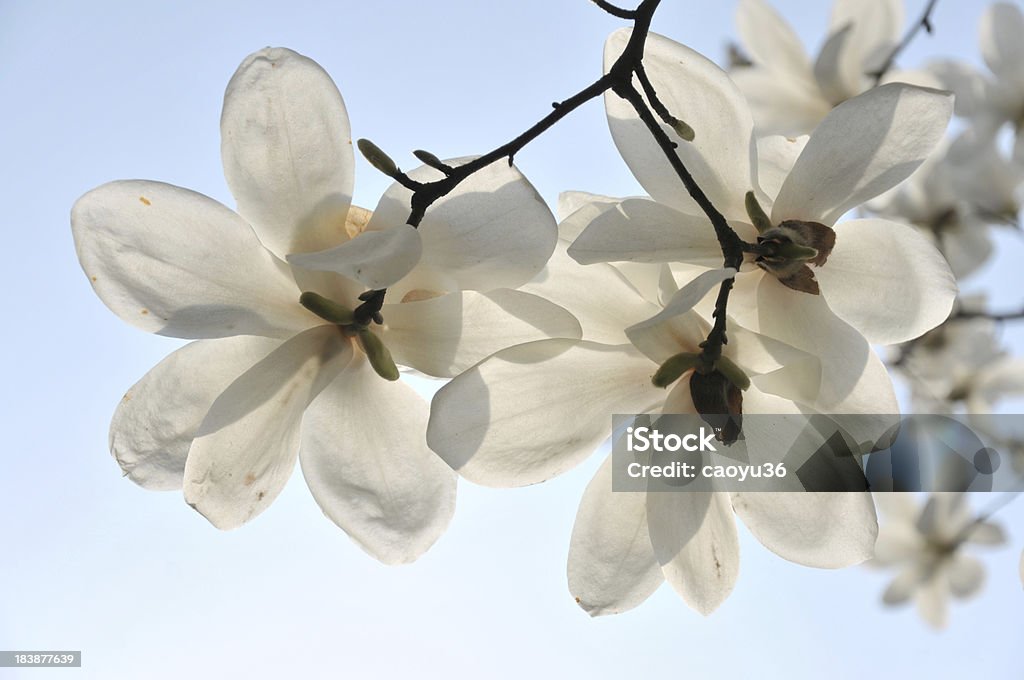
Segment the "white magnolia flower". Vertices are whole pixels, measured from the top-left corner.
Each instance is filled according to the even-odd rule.
[[[928,240],[911,227],[879,218],[838,221],[846,212],[896,185],[915,171],[942,137],[953,106],[949,94],[896,83],[873,89],[832,109],[809,138],[768,137],[754,143],[751,113],[741,93],[721,69],[689,48],[652,33],[647,40],[646,69],[667,109],[690,124],[697,134],[693,143],[680,142],[677,152],[705,193],[743,240],[758,243],[761,253],[751,271],[740,270],[728,310],[744,326],[814,354],[823,360],[817,395],[811,397],[814,407],[830,413],[864,382],[889,383],[888,375],[868,343],[890,344],[918,336],[948,317],[957,287],[948,266]],[[721,250],[709,221],[683,189],[681,182],[629,104],[610,94],[605,98],[610,127],[620,153],[651,199],[623,199],[594,217],[568,251],[580,262],[686,262],[707,267],[721,266]],[[629,31],[614,32],[605,48],[606,65],[616,58],[628,39]],[[868,401],[847,412],[880,413],[881,403]],[[751,201],[765,207],[757,221]]]
[[[977,271],[991,256],[993,247],[989,234],[989,224],[1016,221],[1018,200],[1016,196],[1024,175],[1017,167],[1007,162],[991,143],[966,157],[941,149],[928,158],[908,179],[870,203],[868,208],[878,215],[910,223],[931,239],[947,261],[956,277],[963,278]]]
[[[733,271],[712,269],[678,290],[668,268],[643,265],[618,268],[604,264],[582,269],[556,251],[543,277],[530,290],[556,293],[556,301],[578,315],[585,334],[582,340],[551,339],[504,349],[452,380],[434,396],[428,430],[428,444],[465,478],[489,486],[520,486],[543,481],[574,467],[610,436],[614,413],[709,413],[707,404],[694,404],[693,391],[717,413],[725,400],[733,407],[741,397],[743,413],[797,413],[805,407],[772,392],[800,392],[800,383],[815,358],[732,324],[724,361],[706,376],[691,368],[679,371],[669,392],[651,384],[682,353],[696,353],[710,326],[692,308]],[[734,510],[762,543],[788,560],[817,567],[839,567],[859,562],[869,557],[877,526],[869,494],[766,493],[612,493],[610,463],[606,462],[589,486],[581,503],[573,535],[568,566],[570,590],[580,605],[593,615],[617,613],[638,605],[665,580],[696,610],[709,614],[729,595],[737,576],[739,560]],[[594,214],[611,205],[595,197],[562,223],[562,236],[571,235]],[[745,421],[744,432],[748,442],[778,442],[781,438]],[[729,378],[729,365],[739,367],[752,381],[744,392]]]
[[[998,340],[998,325],[993,320],[982,318],[954,320],[931,331],[909,347],[899,369],[910,381],[915,408],[922,413],[951,413],[961,404],[973,417],[992,413],[997,402],[1005,398],[1024,394],[1024,359],[1010,355]]]
[[[827,38],[814,62],[810,60],[794,30],[765,0],[740,0],[737,11],[737,26],[743,49],[753,62],[749,65],[732,68],[731,75],[750,103],[759,131],[764,134],[798,135],[810,133],[833,107],[868,90],[875,85],[874,73],[879,71],[899,40],[904,14],[901,0],[836,0],[833,5]],[[924,73],[888,72],[882,82],[900,81],[931,85],[935,82]]]
[[[875,500],[887,520],[880,526],[873,565],[897,568],[897,574],[884,593],[883,602],[888,605],[900,605],[914,598],[920,616],[935,628],[945,627],[947,620],[947,604],[950,597],[965,598],[979,592],[984,580],[984,570],[981,562],[963,553],[968,544],[997,546],[1005,541],[1001,526],[973,517],[962,494],[946,493],[932,494],[923,507],[917,505],[912,495],[899,493],[883,493],[875,495]]]
[[[554,334],[578,336],[578,323],[562,309],[533,296],[502,288],[526,282],[544,265],[557,237],[554,219],[523,177],[505,164],[491,165],[433,207],[418,232],[404,224],[399,189],[388,190],[375,214],[350,205],[354,163],[347,112],[333,81],[314,61],[288,50],[266,48],[246,58],[228,85],[221,122],[223,167],[239,213],[199,193],[153,181],[117,181],[88,192],[72,208],[72,226],[79,259],[98,296],[117,316],[147,331],[197,340],[166,357],[124,396],[111,425],[110,446],[126,475],[146,489],[184,489],[185,500],[219,528],[236,528],[264,510],[282,490],[298,458],[309,488],[323,511],[371,555],[389,564],[414,560],[440,536],[454,511],[455,475],[425,447],[426,403],[398,378],[393,361],[436,375],[450,375],[504,346]],[[350,316],[365,288],[392,286],[382,311],[385,325],[348,318],[327,322],[299,303],[301,294],[314,292],[334,316]],[[324,248],[332,248],[335,273],[322,271]]]
[[[971,122],[970,134],[961,139],[957,150],[969,153],[974,146],[983,147],[990,142],[1004,125],[1011,124],[1017,136],[1012,156],[1017,163],[1024,163],[1024,135],[1019,134],[1024,122],[1024,50],[1021,43],[1021,36],[1024,32],[1024,16],[1015,4],[998,2],[987,7],[980,20],[979,35],[981,51],[992,77],[963,62],[952,60],[937,61],[929,66],[946,88],[956,93],[956,112]]]

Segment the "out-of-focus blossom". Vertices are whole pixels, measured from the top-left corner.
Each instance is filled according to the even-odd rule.
[[[958,141],[957,152],[969,153],[974,149],[981,149],[991,142],[1005,125],[1011,125],[1016,136],[1013,152],[1014,161],[1024,165],[1024,135],[1020,134],[1024,119],[1024,46],[1021,41],[1024,30],[1024,16],[1015,4],[998,2],[987,7],[980,20],[979,37],[981,52],[990,72],[986,75],[965,62],[954,60],[942,60],[932,63],[929,68],[947,88],[956,93],[956,114],[966,118],[970,125],[969,132]]]
[[[836,0],[833,5],[826,39],[813,64],[791,26],[764,0],[741,0],[737,10],[737,24],[742,47],[752,63],[731,68],[731,75],[748,100],[759,130],[763,134],[800,135],[810,133],[833,107],[864,92],[875,85],[875,74],[880,70],[900,39],[904,13],[902,0]],[[888,71],[881,82],[908,82],[928,86],[937,86],[937,81],[926,72]]]
[[[947,261],[958,279],[971,275],[988,260],[994,250],[989,234],[989,224],[1016,223],[1019,202],[1018,195],[1024,175],[1021,169],[1005,160],[992,143],[965,158],[942,149],[929,157],[914,174],[898,186],[869,203],[868,210],[881,216],[910,223],[931,239]]]
[[[966,598],[978,592],[984,581],[984,568],[979,561],[964,553],[968,545],[1001,545],[1005,539],[1000,525],[974,517],[962,494],[942,493],[931,495],[923,506],[919,506],[911,494],[881,493],[874,496],[885,520],[880,527],[872,565],[896,569],[896,575],[883,594],[883,602],[888,605],[900,605],[914,599],[920,616],[931,626],[942,629],[946,624],[949,597]]]
[[[998,341],[996,322],[983,318],[968,318],[951,321],[928,333],[905,350],[905,355],[899,364],[899,371],[909,379],[915,411],[922,413],[951,413],[961,406],[971,415],[991,414],[997,401],[1024,393],[1024,361],[1009,354]]]

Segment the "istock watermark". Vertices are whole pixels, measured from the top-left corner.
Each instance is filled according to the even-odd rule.
[[[901,415],[743,414],[740,438],[728,445],[718,438],[715,423],[695,414],[619,415],[613,416],[613,491],[790,491],[794,492],[1019,491],[1024,489],[1024,451],[1003,442],[1019,441],[1024,419],[1016,415],[995,416]]]

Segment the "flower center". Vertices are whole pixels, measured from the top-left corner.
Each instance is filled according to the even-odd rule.
[[[823,266],[834,248],[836,235],[833,229],[817,222],[797,220],[786,220],[775,226],[759,204],[752,190],[745,195],[745,205],[749,218],[758,232],[755,263],[763,270],[772,274],[784,285],[792,289],[816,295],[820,294],[819,286],[809,265]]]
[[[355,338],[366,355],[374,371],[383,378],[390,381],[399,380],[399,372],[390,352],[379,336],[369,328],[369,324],[358,321],[353,310],[313,292],[303,292],[300,297],[300,304],[321,318],[337,326],[341,334],[347,338]],[[383,321],[378,312],[372,320],[379,324]]]
[[[711,426],[720,442],[728,445],[736,441],[740,434],[742,413],[742,391],[750,387],[750,380],[741,368],[724,355],[711,362],[704,354],[684,352],[672,356],[661,365],[652,378],[652,384],[663,388],[674,382],[687,372],[691,372],[689,383],[691,398],[697,412]]]
[[[764,232],[757,238],[759,255],[754,262],[762,269],[771,273],[784,285],[792,289],[815,295],[820,294],[819,286],[809,265],[823,266],[835,245],[835,231],[821,223],[793,220],[788,220]]]

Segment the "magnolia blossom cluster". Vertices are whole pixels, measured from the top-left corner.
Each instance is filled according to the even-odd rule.
[[[373,557],[390,564],[415,560],[440,537],[453,513],[458,475],[486,486],[511,487],[543,482],[581,463],[612,435],[612,414],[745,414],[860,415],[853,443],[872,442],[899,411],[892,379],[874,346],[903,346],[901,366],[928,393],[984,411],[996,396],[1024,387],[1024,371],[993,343],[991,325],[948,319],[956,304],[957,278],[975,272],[991,254],[988,225],[1015,220],[1020,172],[996,147],[994,93],[961,104],[960,86],[982,87],[950,63],[911,73],[893,71],[886,62],[902,31],[902,7],[896,0],[838,1],[826,41],[813,65],[788,25],[763,0],[741,0],[738,26],[751,63],[728,72],[682,44],[648,33],[642,62],[648,103],[676,117],[661,126],[697,187],[744,246],[739,266],[723,266],[723,247],[705,205],[693,196],[633,105],[613,91],[605,91],[604,104],[615,145],[647,195],[623,198],[574,191],[561,194],[557,220],[526,178],[502,157],[449,188],[415,221],[416,191],[475,159],[435,159],[407,174],[376,158],[397,179],[372,212],[351,204],[354,165],[349,118],[333,81],[315,62],[285,48],[264,49],[246,58],[228,85],[221,122],[223,166],[236,209],[186,189],[150,181],[115,181],[88,192],[72,208],[72,226],[80,262],[100,299],[121,318],[147,331],[194,341],[167,357],[128,391],[113,417],[109,447],[128,478],[148,489],[182,489],[186,501],[219,528],[236,528],[268,508],[298,465],[323,512]],[[912,565],[887,601],[905,600],[941,571],[956,594],[978,588],[978,569],[950,557],[974,534],[941,513],[896,558],[878,555],[875,503],[869,492],[614,492],[610,459],[601,466],[580,501],[569,552],[568,586],[577,603],[591,614],[618,613],[639,605],[666,580],[691,608],[709,614],[729,596],[739,574],[738,518],[764,546],[789,561],[822,569],[903,559]],[[982,48],[996,78],[1016,78],[1008,36],[991,27],[1010,11],[1000,4],[987,15]],[[744,421],[746,441],[781,450],[821,445],[800,433]],[[400,378],[403,369],[449,380],[429,405]],[[628,50],[634,33],[623,28],[605,42],[606,70]],[[944,140],[954,104],[957,112],[979,122],[954,143]],[[913,551],[936,555],[925,569]],[[931,595],[926,616],[939,620]]]
[[[1024,183],[1024,149],[1019,132],[1024,118],[1024,56],[1020,46],[1024,17],[1017,5],[996,2],[983,10],[979,29],[980,53],[989,70],[983,73],[963,60],[936,59],[914,70],[883,69],[901,36],[904,10],[902,0],[835,1],[825,44],[812,65],[786,22],[764,0],[741,0],[737,16],[742,48],[750,57],[733,68],[732,75],[751,103],[758,126],[764,131],[797,135],[811,132],[826,113],[866,88],[896,80],[947,90],[955,94],[955,114],[959,120],[949,135],[907,180],[863,205],[861,212],[910,225],[928,238],[945,258],[958,281],[970,278],[989,263],[995,253],[992,230],[1017,226]],[[1002,400],[1024,394],[1024,361],[1011,355],[1000,341],[1000,324],[989,317],[984,295],[961,298],[949,320],[920,337],[897,347],[890,354],[895,370],[907,382],[914,411],[932,413],[966,413],[972,426],[989,443],[1010,454],[1019,474],[1020,433],[990,415]],[[945,619],[938,594],[918,599],[920,612],[929,622],[939,626]],[[888,592],[886,602],[908,598]],[[980,576],[972,582],[972,590],[980,586]],[[918,557],[929,561],[927,549]],[[1004,130],[1013,136],[1007,145]]]

